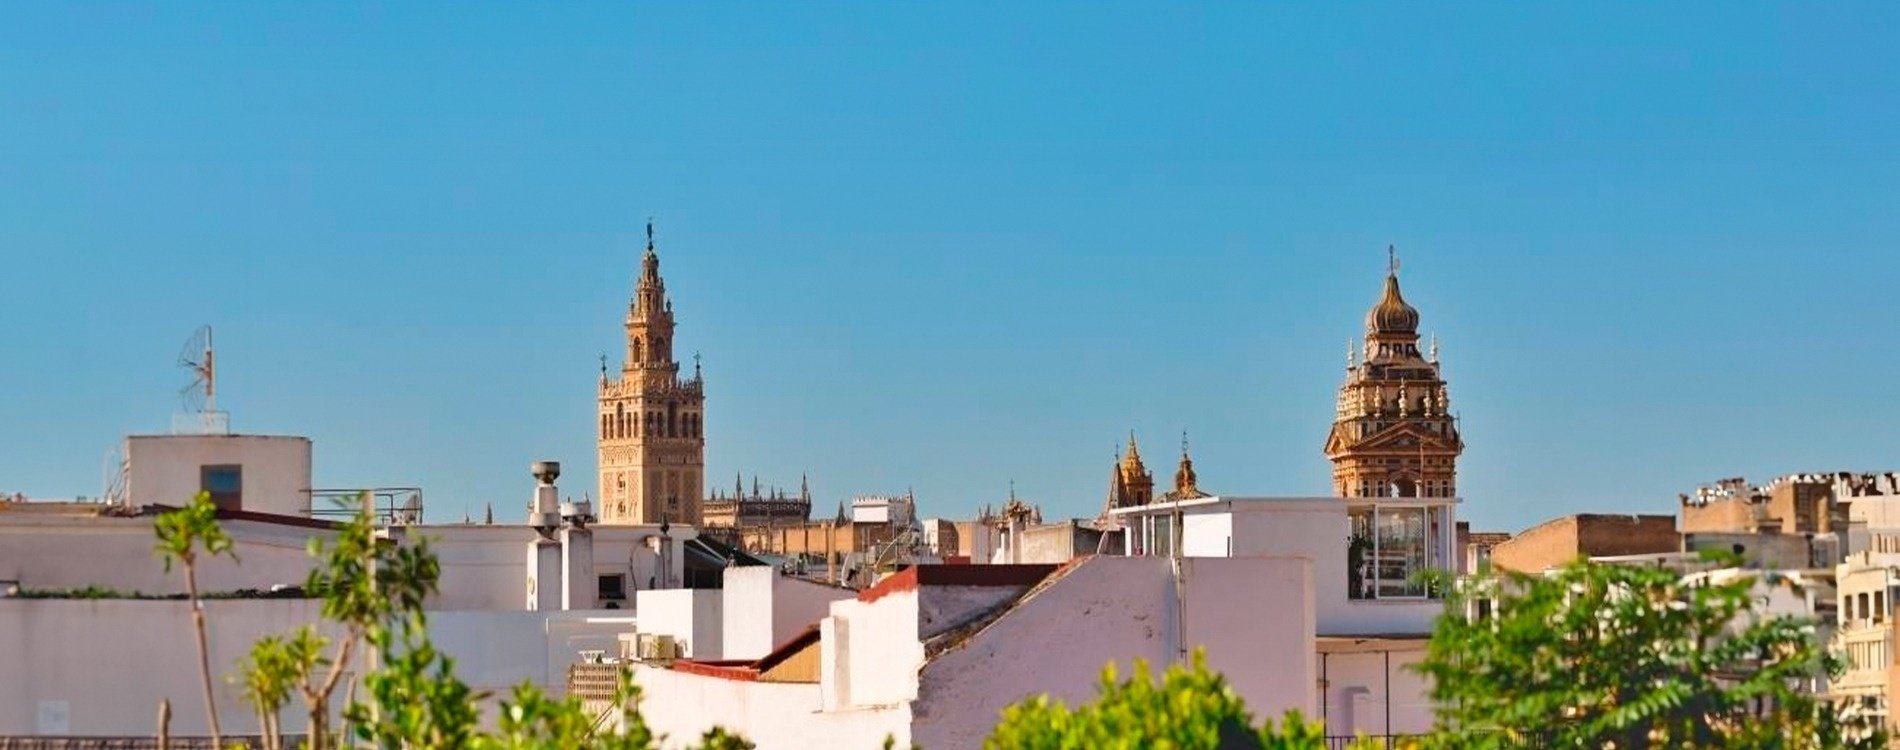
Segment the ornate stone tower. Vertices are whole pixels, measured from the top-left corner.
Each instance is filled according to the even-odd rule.
[[[1464,448],[1455,417],[1451,414],[1445,381],[1441,378],[1435,339],[1428,354],[1419,352],[1419,313],[1401,297],[1397,261],[1389,249],[1390,264],[1381,298],[1367,314],[1363,362],[1359,362],[1350,341],[1348,345],[1346,378],[1338,393],[1335,421],[1325,444],[1325,454],[1333,463],[1334,494],[1341,496],[1408,497],[1456,497],[1456,460]]]
[[[1134,434],[1131,432],[1127,450],[1118,460],[1112,472],[1109,496],[1109,507],[1128,507],[1146,505],[1153,501],[1153,477],[1143,463],[1138,451]]]
[[[627,342],[626,357],[617,379],[610,378],[603,355],[598,394],[599,519],[602,524],[652,524],[664,521],[699,527],[702,523],[701,501],[704,487],[703,382],[697,360],[691,380],[682,380],[673,354],[675,319],[661,276],[649,221],[645,254],[625,323]]]

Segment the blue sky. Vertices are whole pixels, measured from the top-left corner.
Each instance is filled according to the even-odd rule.
[[[787,486],[808,470],[820,501],[914,486],[929,515],[961,515],[1016,488],[1054,515],[1091,515],[1100,506],[1113,448],[1136,428],[1156,474],[1169,475],[1181,430],[1190,431],[1203,487],[1236,494],[1322,494],[1329,486],[1321,450],[1346,347],[1377,292],[1387,243],[1400,246],[1407,294],[1442,340],[1453,405],[1464,416],[1463,517],[1506,530],[1576,510],[1673,512],[1675,493],[1722,476],[1892,467],[1900,224],[1900,10],[1891,5],[1385,4],[773,4],[334,4],[12,4],[0,9],[0,278],[8,304],[0,335],[0,489],[50,497],[98,493],[102,459],[121,434],[167,430],[186,376],[172,360],[194,327],[218,327],[223,403],[238,430],[313,437],[320,485],[421,484],[438,521],[493,501],[500,517],[520,517],[531,459],[563,459],[573,495],[590,489],[596,356],[617,351],[644,219],[657,217],[664,268],[681,322],[678,348],[706,357],[710,481],[741,471]]]

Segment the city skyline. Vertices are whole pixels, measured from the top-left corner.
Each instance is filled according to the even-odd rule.
[[[688,9],[572,10],[559,36],[506,11],[484,11],[422,35],[429,13],[135,8],[92,28],[66,8],[10,8],[1,26],[0,107],[0,218],[14,324],[2,327],[0,489],[50,497],[98,493],[101,460],[122,434],[165,431],[187,375],[171,363],[194,327],[218,327],[222,393],[235,431],[310,435],[320,483],[422,485],[432,520],[520,514],[532,459],[563,460],[570,495],[589,491],[597,356],[616,353],[650,215],[679,320],[679,356],[705,355],[707,483],[720,487],[736,471],[787,487],[808,472],[818,515],[846,494],[916,490],[926,516],[964,516],[1016,489],[1052,517],[1094,515],[1114,450],[1135,428],[1152,470],[1168,468],[1182,429],[1192,437],[1200,487],[1228,494],[1327,494],[1330,468],[1322,451],[1345,361],[1396,244],[1408,299],[1440,342],[1468,447],[1459,462],[1460,518],[1510,531],[1575,510],[1671,512],[1674,494],[1725,476],[1892,468],[1895,442],[1882,431],[1895,316],[1878,281],[1898,275],[1894,52],[1871,43],[1882,23],[1756,13],[1497,11],[1430,38],[1409,35],[1401,6],[1378,25],[1282,10],[1104,13],[1085,22],[1048,8],[994,23],[947,13],[833,15],[779,8],[714,28]],[[1493,42],[1482,62],[1462,52],[1477,38]],[[1116,50],[1173,50],[1123,61]]]

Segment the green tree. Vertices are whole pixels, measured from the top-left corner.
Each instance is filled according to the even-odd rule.
[[[1325,750],[1323,728],[1306,720],[1297,710],[1286,715],[1277,727],[1271,720],[1257,727],[1242,700],[1225,682],[1224,677],[1207,669],[1203,652],[1196,650],[1189,665],[1172,664],[1156,684],[1145,661],[1136,660],[1132,678],[1120,681],[1113,663],[1104,668],[1096,701],[1072,708],[1041,694],[1007,708],[984,744],[989,750],[1052,750],[1173,748],[1180,750],[1227,748],[1257,748],[1265,750]]]
[[[245,699],[257,713],[264,750],[282,750],[279,712],[288,702],[292,692],[307,683],[309,675],[313,674],[327,662],[323,652],[327,640],[317,635],[313,627],[304,626],[288,637],[269,636],[255,643],[246,659],[240,664],[238,681],[242,685]]]
[[[1475,579],[1454,590],[1447,613],[1439,619],[1419,671],[1431,679],[1438,725],[1430,743],[1436,747],[1513,748],[1531,741],[1550,748],[1871,748],[1885,746],[1877,727],[1846,718],[1814,691],[1840,665],[1817,641],[1812,621],[1764,615],[1753,610],[1753,576],[1722,583],[1687,583],[1672,571],[1647,567],[1596,565],[1580,560],[1547,576],[1512,574]],[[1481,599],[1489,602],[1490,615],[1467,617]]]
[[[231,540],[216,522],[216,508],[207,492],[200,492],[184,507],[160,514],[155,521],[156,553],[163,559],[165,570],[169,573],[174,562],[178,563],[184,573],[187,596],[192,614],[205,705],[214,746],[222,747],[222,734],[216,707],[209,659],[205,615],[196,580],[196,567],[200,554],[211,556],[226,555],[236,559]]]

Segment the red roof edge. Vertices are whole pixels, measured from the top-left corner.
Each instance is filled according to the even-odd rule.
[[[754,662],[746,661],[713,661],[675,660],[671,666],[674,671],[736,681],[758,681],[759,670],[753,666]]]

